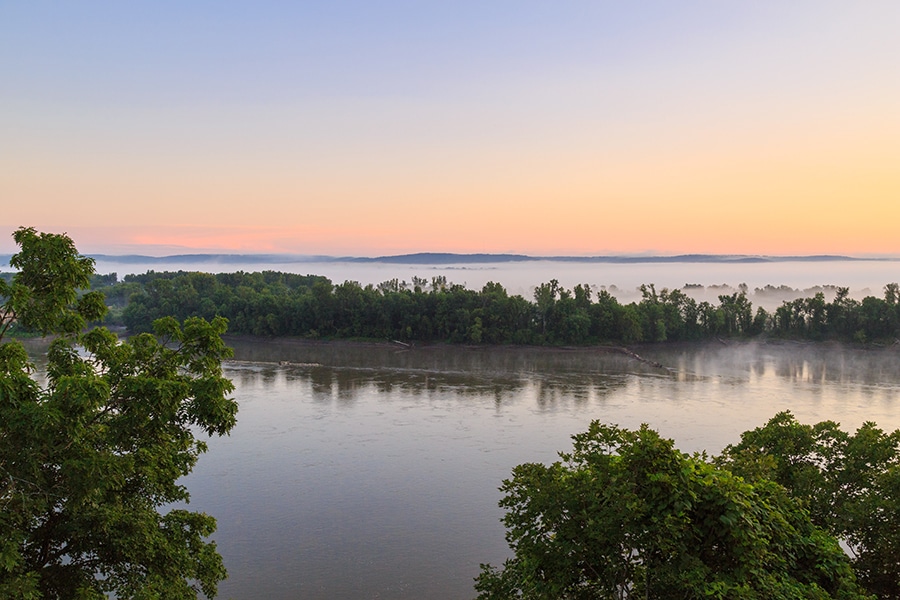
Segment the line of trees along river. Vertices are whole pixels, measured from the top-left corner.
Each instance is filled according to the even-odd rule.
[[[374,286],[348,281],[335,285],[326,277],[269,271],[250,273],[151,272],[127,276],[119,283],[113,274],[94,283],[106,292],[109,303],[125,308],[112,311],[114,318],[134,332],[151,331],[154,319],[171,315],[180,320],[192,316],[228,318],[230,333],[266,336],[300,336],[312,338],[358,338],[477,344],[524,344],[551,345],[685,341],[725,337],[754,337],[764,335],[814,340],[839,340],[859,342],[893,341],[900,336],[900,285],[886,284],[882,298],[871,296],[858,300],[850,298],[848,288],[836,288],[833,299],[827,302],[823,292],[789,301],[770,311],[752,305],[745,290],[718,296],[718,303],[695,300],[681,290],[657,289],[652,285],[641,286],[642,299],[624,305],[606,290],[594,291],[587,284],[565,289],[554,280],[536,287],[531,301],[520,295],[509,295],[502,285],[490,282],[479,291],[450,283],[443,276],[427,280],[415,277],[410,285],[395,279]]]

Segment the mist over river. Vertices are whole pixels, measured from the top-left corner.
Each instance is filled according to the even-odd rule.
[[[658,369],[622,355],[593,349],[415,347],[407,351],[389,345],[229,339],[237,354],[226,366],[226,375],[234,380],[241,413],[230,437],[215,439],[186,483],[192,494],[191,508],[213,514],[219,521],[215,538],[231,575],[221,586],[221,598],[314,599],[399,598],[457,599],[473,597],[472,581],[481,562],[501,563],[507,554],[497,488],[516,463],[553,461],[558,451],[570,449],[570,435],[585,430],[593,418],[633,429],[646,422],[686,451],[717,451],[782,410],[791,410],[803,423],[832,419],[851,429],[870,419],[889,431],[900,427],[900,349],[867,350],[824,344],[659,345],[634,348],[643,356],[674,370]]]
[[[170,270],[221,272],[274,270],[293,273],[323,275],[338,284],[348,280],[374,285],[392,279],[409,282],[416,276],[431,281],[432,277],[444,276],[450,282],[478,290],[491,281],[502,284],[510,294],[518,294],[530,299],[536,286],[554,279],[569,290],[578,284],[586,284],[596,289],[609,289],[622,301],[628,302],[641,298],[637,288],[643,284],[655,284],[657,288],[681,289],[686,285],[698,285],[708,289],[689,291],[696,299],[715,302],[718,294],[729,291],[708,286],[727,286],[735,289],[746,283],[751,303],[769,309],[797,295],[774,294],[754,296],[755,288],[786,286],[800,291],[817,286],[838,286],[850,288],[852,297],[861,298],[866,295],[881,296],[884,284],[900,281],[900,260],[864,260],[792,261],[758,262],[586,263],[545,260],[514,262],[443,264],[404,264],[373,262],[365,263],[338,261],[294,262],[253,262],[250,256],[241,260],[191,261],[118,262],[108,257],[97,260],[97,273],[116,272],[120,279],[126,274]]]

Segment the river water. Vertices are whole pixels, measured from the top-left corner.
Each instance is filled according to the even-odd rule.
[[[804,423],[832,418],[850,430],[871,419],[887,430],[900,428],[900,349],[866,350],[838,346],[794,344],[669,345],[635,348],[642,356],[672,369],[659,369],[620,354],[591,349],[477,348],[420,347],[407,350],[385,345],[229,340],[237,352],[225,373],[235,381],[240,409],[238,424],[229,437],[215,439],[186,483],[192,494],[191,507],[218,517],[216,540],[231,576],[220,586],[220,598],[314,599],[369,598],[470,598],[480,562],[501,563],[508,553],[500,518],[498,486],[517,463],[554,461],[557,452],[570,449],[570,435],[585,430],[593,418],[633,429],[647,422],[683,450],[716,452],[782,410],[791,410]]]

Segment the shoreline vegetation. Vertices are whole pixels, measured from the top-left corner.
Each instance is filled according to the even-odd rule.
[[[652,284],[639,286],[640,300],[622,303],[609,290],[580,284],[566,290],[555,279],[535,287],[532,299],[509,294],[502,285],[490,282],[479,291],[448,282],[446,277],[413,278],[411,283],[394,279],[366,287],[350,280],[337,285],[324,276],[291,274],[276,271],[220,273],[151,271],[118,279],[115,273],[92,276],[91,290],[104,292],[110,310],[103,324],[126,327],[131,334],[151,331],[153,321],[163,316],[212,318],[219,316],[229,319],[229,333],[274,338],[294,337],[315,340],[389,341],[400,346],[427,343],[487,345],[580,346],[616,347],[641,343],[778,339],[806,341],[834,341],[892,346],[900,337],[900,284],[886,283],[882,297],[869,296],[854,300],[846,287],[826,286],[806,290],[809,294],[795,297],[770,310],[752,304],[748,287],[686,285],[681,289],[658,289]],[[789,288],[768,286],[753,290],[753,298],[764,299],[778,293],[799,293]],[[723,292],[713,301],[695,299],[696,292]]]

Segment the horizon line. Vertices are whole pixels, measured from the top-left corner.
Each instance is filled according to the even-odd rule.
[[[83,253],[88,257],[108,262],[128,264],[144,262],[223,262],[246,263],[257,262],[279,264],[298,262],[338,262],[361,263],[416,264],[470,264],[527,262],[612,263],[705,263],[734,264],[751,263],[855,261],[865,262],[900,260],[900,257],[864,257],[829,254],[791,255],[739,254],[715,254],[691,253],[672,255],[655,254],[617,255],[593,255],[589,256],[563,255],[541,256],[510,253],[473,253],[427,252],[374,256],[345,256],[280,253],[247,253],[205,252],[154,256],[138,254]],[[13,254],[0,254],[0,259],[7,264]]]

